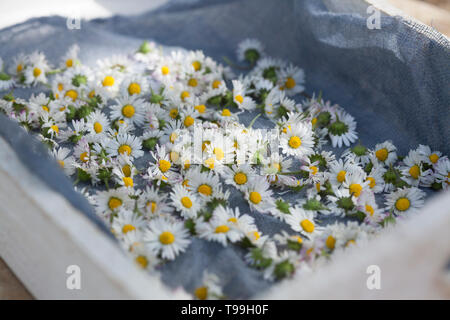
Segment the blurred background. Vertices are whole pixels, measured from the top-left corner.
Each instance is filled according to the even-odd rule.
[[[13,5],[7,1],[0,1],[0,29],[9,26],[22,22],[30,18],[50,15],[75,16],[86,19],[110,17],[117,14],[130,15],[138,14],[162,5],[170,0],[68,0],[64,1],[56,0],[15,0]],[[405,13],[428,25],[433,27],[450,38],[450,0],[372,0],[369,2],[378,2],[384,5],[388,4],[399,9]],[[185,1],[194,2],[197,0],[182,0]]]
[[[13,4],[9,1],[0,1],[0,29],[2,29],[25,21],[31,18],[54,15],[87,19],[111,17],[118,14],[125,15],[136,15],[163,5],[171,0],[75,0],[68,0],[64,1],[56,0],[14,0]],[[411,16],[450,37],[450,0],[367,0],[370,2],[377,2],[383,5],[390,5],[402,11],[407,15]],[[26,299],[32,298],[28,292],[21,284],[0,257],[0,299]],[[183,1],[195,2],[197,0],[176,0]]]

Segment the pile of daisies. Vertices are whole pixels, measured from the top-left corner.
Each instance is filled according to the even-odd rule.
[[[79,49],[76,45],[70,48],[57,67],[52,67],[41,52],[16,56],[7,72],[0,58],[0,110],[26,130],[35,133],[49,148],[51,154],[92,204],[136,265],[156,273],[164,263],[184,253],[194,237],[228,246],[241,246],[245,253],[242,257],[248,265],[261,271],[264,278],[275,281],[292,276],[295,272],[313,270],[329,260],[335,252],[363,244],[380,230],[401,217],[411,215],[424,204],[425,192],[419,188],[445,189],[449,187],[450,162],[448,157],[423,145],[400,157],[391,141],[385,141],[370,149],[359,143],[354,118],[338,105],[325,101],[320,95],[311,97],[304,92],[304,72],[299,67],[267,56],[258,40],[246,39],[237,48],[238,69],[247,71],[236,77],[230,67],[219,64],[200,52],[173,51],[167,56],[154,43],[145,42],[134,54],[117,56],[98,61],[96,68],[83,65],[78,58]],[[197,299],[224,298],[220,278],[205,270],[203,281],[193,293]],[[255,222],[256,215],[266,215],[269,222],[278,219],[291,231],[265,235]],[[25,100],[14,96],[13,88],[39,86],[43,91]],[[271,124],[266,130],[252,128],[258,119]],[[239,209],[230,200],[231,196],[248,204]],[[337,159],[332,148],[344,148]],[[323,223],[330,216],[333,223]],[[243,119],[254,118],[245,125]]]

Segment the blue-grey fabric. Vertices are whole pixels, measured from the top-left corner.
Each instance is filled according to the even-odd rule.
[[[233,58],[237,44],[246,37],[255,37],[263,42],[269,55],[286,59],[303,68],[306,74],[306,91],[310,93],[322,91],[325,98],[339,104],[355,117],[361,142],[371,147],[390,138],[403,154],[420,143],[449,154],[450,86],[450,43],[445,37],[428,27],[381,13],[381,29],[369,30],[366,25],[368,4],[361,0],[176,0],[157,10],[133,17],[117,17],[82,22],[80,30],[67,30],[65,18],[51,17],[35,19],[0,31],[0,56],[8,63],[17,52],[29,53],[38,49],[44,51],[50,61],[57,62],[71,44],[78,43],[81,48],[81,61],[92,66],[97,59],[117,53],[128,53],[138,47],[143,39],[151,39],[165,46],[175,46],[190,49],[201,49],[221,63],[223,55]],[[195,238],[187,251],[173,262],[167,263],[161,271],[163,281],[171,287],[182,285],[189,291],[199,286],[204,268],[214,272],[222,279],[226,295],[233,298],[248,298],[271,285],[263,279],[260,273],[246,266],[242,259],[245,252],[237,247],[226,247]],[[47,163],[46,154],[32,141],[25,138],[3,115],[0,119],[0,134],[10,143],[24,163],[53,189],[60,192],[91,219],[96,220],[87,202],[72,191],[69,181],[54,167],[54,162]],[[270,235],[286,227],[277,220],[267,215],[251,214],[262,231]],[[248,213],[248,207],[237,193],[232,193],[231,203],[238,205],[243,213]],[[19,97],[28,98],[35,89],[21,89],[14,91]],[[268,122],[260,117],[254,127],[264,127]],[[246,115],[242,120],[248,123],[253,115]],[[289,196],[293,200],[300,195]]]

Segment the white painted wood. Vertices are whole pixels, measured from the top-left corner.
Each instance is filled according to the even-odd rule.
[[[183,290],[171,291],[160,282],[159,278],[151,276],[140,270],[126,257],[117,244],[102,232],[84,216],[70,205],[61,195],[51,190],[27,169],[22,164],[8,144],[0,137],[0,255],[33,295],[39,299],[165,299],[190,298]],[[81,269],[81,290],[67,290],[66,285],[66,270],[69,265],[78,265]]]
[[[293,280],[288,280],[274,287],[258,298],[265,299],[415,299],[450,299],[450,280],[449,273],[444,270],[450,259],[450,190],[430,200],[420,213],[383,232],[376,238],[363,247],[356,247],[334,257],[331,263],[321,268],[312,274],[298,276]],[[369,276],[366,272],[369,265],[378,265],[381,270],[381,290],[368,290],[366,283]]]

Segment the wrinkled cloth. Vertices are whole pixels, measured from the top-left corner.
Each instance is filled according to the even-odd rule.
[[[397,17],[390,17],[381,12],[381,29],[369,30],[366,25],[368,4],[360,0],[188,0],[176,0],[156,10],[133,17],[115,17],[82,22],[80,30],[66,28],[66,19],[59,17],[38,18],[0,31],[0,55],[7,65],[14,55],[20,52],[30,53],[35,50],[42,50],[54,65],[71,45],[77,43],[80,47],[80,58],[83,63],[93,66],[97,59],[117,54],[128,54],[137,48],[143,40],[153,40],[165,46],[174,46],[192,50],[200,49],[221,63],[223,55],[234,59],[237,44],[248,36],[262,40],[268,55],[285,59],[303,68],[306,74],[306,93],[321,92],[324,98],[344,107],[357,120],[357,129],[361,142],[369,147],[389,139],[398,147],[399,153],[403,154],[420,143],[449,154],[450,86],[450,43],[446,38],[429,27]],[[205,269],[218,275],[224,287],[224,293],[230,298],[248,298],[270,286],[270,282],[263,279],[261,273],[247,266],[243,259],[245,251],[235,246],[225,246],[194,238],[187,251],[175,260],[164,265],[161,271],[163,281],[171,287],[183,286],[189,292],[201,284],[202,273]],[[0,135],[11,144],[21,160],[52,189],[60,193],[98,225],[105,232],[109,234],[86,200],[73,190],[71,183],[58,168],[54,161],[50,161],[46,149],[3,116],[0,116]],[[272,235],[288,227],[272,216],[251,213],[262,233]],[[249,213],[248,206],[238,193],[232,193],[230,203],[237,204],[242,213]],[[35,89],[15,89],[15,94],[23,98],[29,98],[31,92],[39,92]],[[269,123],[260,117],[253,127],[262,128]],[[254,114],[241,118],[247,124]],[[294,201],[302,195],[292,194],[289,200]]]

